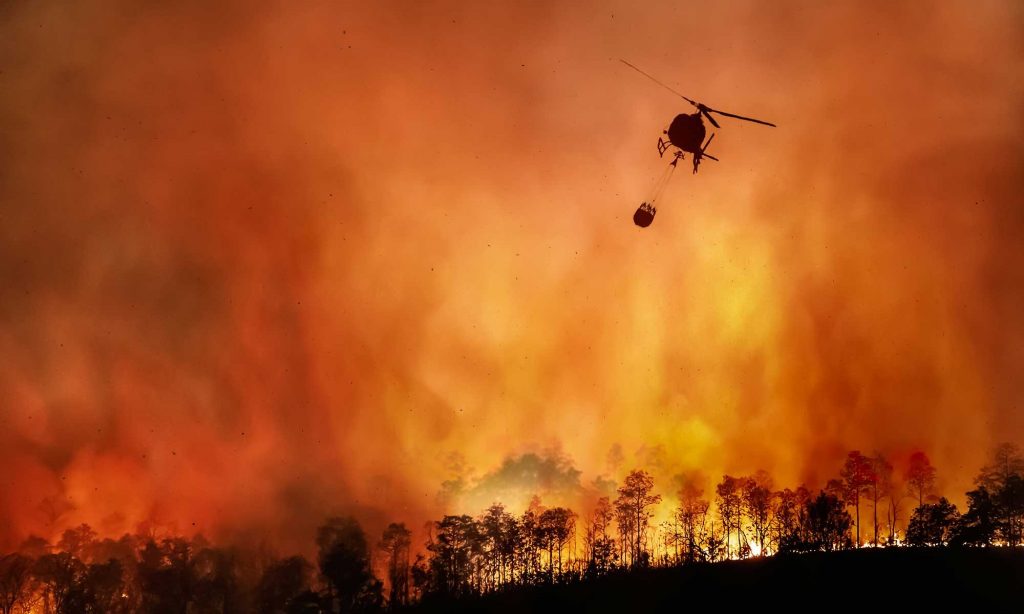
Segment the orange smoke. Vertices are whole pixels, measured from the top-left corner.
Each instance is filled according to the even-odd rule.
[[[636,464],[647,467],[662,485],[678,474],[771,471],[779,485],[822,481],[836,472],[849,448],[903,456],[924,448],[937,466],[944,493],[962,494],[992,442],[1024,435],[1020,402],[1024,372],[1024,218],[1021,214],[1024,14],[1017,2],[920,6],[915,3],[731,3],[715,7],[529,4],[275,5],[184,3],[147,7],[124,1],[100,6],[24,4],[2,9],[0,23],[0,549],[83,522],[111,536],[144,524],[221,539],[270,534],[287,547],[308,547],[315,525],[331,512],[356,513],[374,528],[388,518],[416,524],[445,508],[505,497],[523,506],[532,484],[553,494],[604,489]],[[678,173],[651,228],[639,232],[629,218],[662,167],[653,143],[683,103],[617,63],[624,56],[682,91],[713,106],[774,121],[778,129],[725,121],[699,176]]]

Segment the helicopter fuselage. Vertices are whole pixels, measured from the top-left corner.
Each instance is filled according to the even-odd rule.
[[[702,148],[706,134],[706,130],[700,112],[692,114],[679,114],[672,121],[666,133],[671,144],[681,150],[696,154],[702,153]]]

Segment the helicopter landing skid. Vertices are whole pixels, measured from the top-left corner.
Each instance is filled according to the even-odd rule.
[[[666,151],[673,146],[671,142],[659,138],[657,145],[657,148],[659,153],[659,157],[663,157]],[[684,158],[684,152],[677,149],[673,155],[673,161],[669,164],[675,167],[679,160]]]
[[[659,155],[659,157],[663,157],[664,154],[671,145],[671,143],[661,138],[659,138],[657,143],[657,147]]]

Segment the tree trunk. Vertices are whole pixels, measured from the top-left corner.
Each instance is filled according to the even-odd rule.
[[[633,549],[633,566],[635,567],[637,562],[639,558],[640,550],[640,534],[639,513],[637,513],[635,519],[635,529]]]
[[[877,514],[877,506],[878,500],[877,487],[876,483],[873,488],[873,524],[874,528],[873,533],[873,544],[876,548],[878,544],[877,535],[878,537],[877,527],[878,529]]]
[[[859,548],[861,544],[860,535],[860,528],[859,505],[859,492],[855,492],[855,501],[856,523],[857,527],[856,531],[857,545],[856,547]]]

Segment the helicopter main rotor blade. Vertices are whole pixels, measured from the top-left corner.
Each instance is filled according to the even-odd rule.
[[[714,111],[707,107],[702,104],[698,104],[698,109],[710,122],[715,128],[720,128],[720,126],[716,120],[710,115],[710,111]]]
[[[625,60],[620,58],[620,62],[635,70],[662,87],[686,101],[699,110],[710,122],[715,128],[720,128],[720,124],[710,115],[712,113],[773,127],[778,127],[774,124],[766,121],[712,109],[685,96],[636,66]]]
[[[717,113],[717,114],[742,120],[748,121],[772,127],[777,127],[775,124],[761,120],[725,112],[720,111],[706,107],[705,106],[706,112]]]
[[[654,77],[632,64],[623,59],[619,58],[621,62],[640,73],[664,88],[688,102],[695,107],[699,107],[698,103],[691,99],[683,95],[672,88],[666,85]]]

